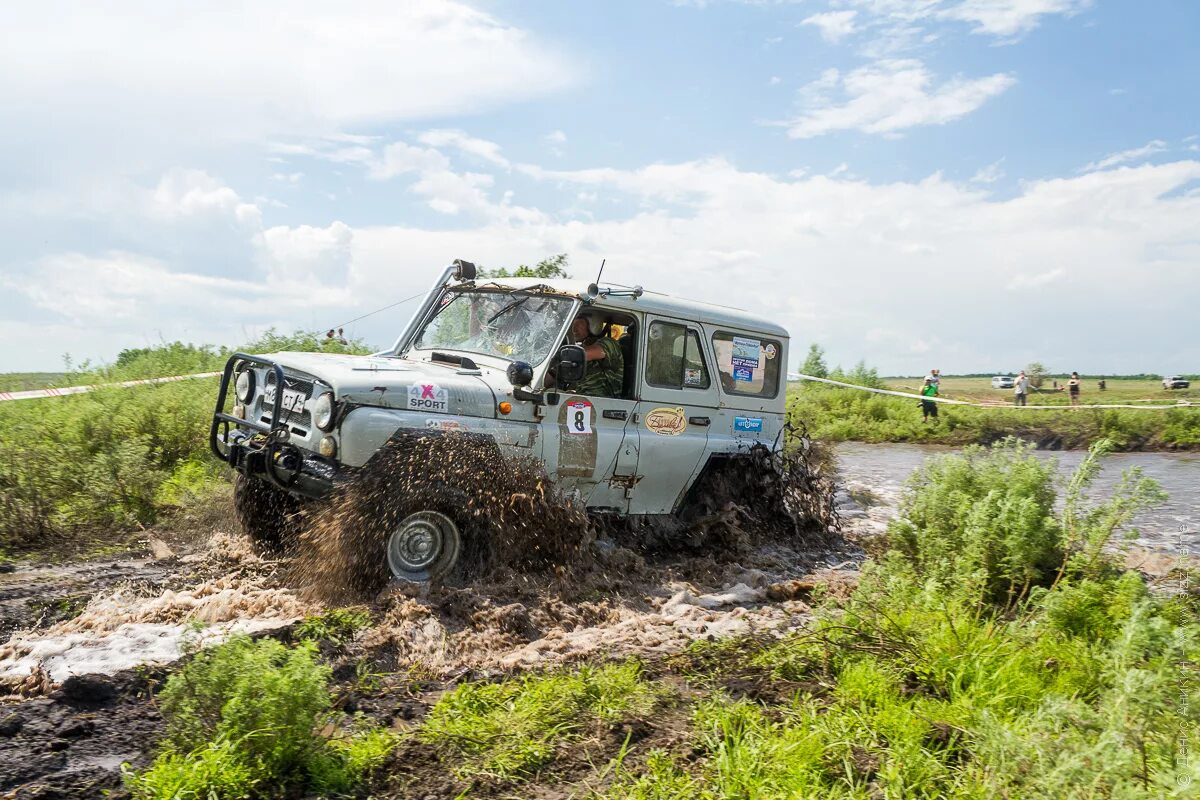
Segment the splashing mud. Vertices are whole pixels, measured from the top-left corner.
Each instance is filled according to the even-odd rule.
[[[409,514],[429,510],[444,512],[458,524],[465,539],[459,572],[448,579],[453,583],[503,565],[534,572],[573,562],[582,552],[591,532],[585,512],[558,492],[536,460],[504,458],[494,444],[466,435],[453,434],[444,436],[405,436],[378,454],[364,472],[309,517],[294,571],[297,581],[325,600],[341,600],[377,592],[389,578],[385,563],[385,542],[388,534]]]
[[[172,662],[180,656],[184,642],[192,637],[202,644],[217,641],[236,631],[252,632],[281,626],[307,614],[308,607],[290,591],[279,586],[272,567],[250,549],[245,538],[219,533],[212,536],[207,552],[180,560],[197,569],[178,588],[140,585],[132,582],[96,593],[78,615],[43,628],[19,631],[0,647],[0,693],[29,694],[32,688],[45,688],[70,676],[94,673],[111,674],[139,664]]]

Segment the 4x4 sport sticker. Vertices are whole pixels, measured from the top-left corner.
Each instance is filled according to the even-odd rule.
[[[687,420],[683,407],[659,407],[645,414],[645,425],[647,429],[659,435],[673,436],[681,434],[687,429]]]
[[[407,406],[409,410],[444,412],[448,410],[448,390],[433,383],[426,384],[414,384],[408,388],[408,401]]]

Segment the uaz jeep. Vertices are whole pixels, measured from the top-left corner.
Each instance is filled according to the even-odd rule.
[[[788,336],[784,328],[742,311],[622,286],[587,284],[571,280],[477,279],[475,265],[457,260],[443,274],[390,350],[366,356],[289,352],[260,356],[235,353],[225,365],[210,433],[212,452],[239,472],[235,499],[244,528],[257,539],[278,539],[286,514],[302,500],[321,498],[370,467],[381,450],[415,437],[465,435],[479,438],[508,458],[532,457],[541,461],[550,480],[593,513],[662,518],[683,513],[692,486],[717,465],[737,468],[752,450],[777,452],[782,442]],[[452,509],[416,509],[382,533],[381,551],[393,576],[422,582],[449,572],[460,553],[460,528]],[[606,336],[619,347],[621,367],[603,392],[584,394],[574,389],[584,379],[588,356],[571,331],[580,317],[588,323],[588,345]]]

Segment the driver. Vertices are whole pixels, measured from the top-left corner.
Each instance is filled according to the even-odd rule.
[[[597,318],[593,320],[580,314],[572,323],[572,334],[575,341],[583,346],[586,356],[586,367],[584,376],[574,389],[581,394],[616,398],[621,396],[623,384],[623,355],[619,344],[610,337],[601,335],[603,330],[601,321]]]

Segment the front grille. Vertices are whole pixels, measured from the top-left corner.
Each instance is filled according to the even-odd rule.
[[[284,375],[284,389],[289,392],[298,392],[305,398],[304,410],[299,413],[285,409],[282,412],[282,419],[289,427],[293,433],[303,436],[307,435],[311,426],[311,415],[309,411],[309,405],[312,401],[314,384],[310,381],[299,377]],[[272,414],[274,398],[268,403],[268,395],[275,382],[275,376],[273,371],[268,371],[266,381],[267,388],[261,399],[261,416],[260,421],[266,424],[273,424]]]

